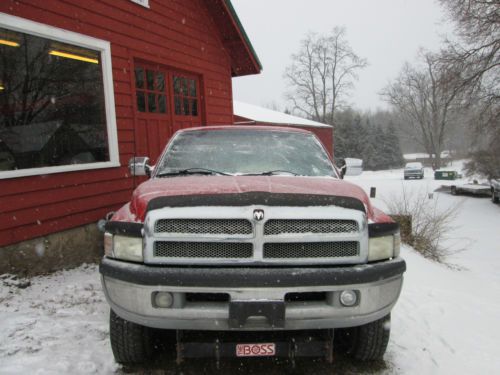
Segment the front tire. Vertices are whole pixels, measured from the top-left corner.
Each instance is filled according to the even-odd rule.
[[[390,335],[390,313],[384,317],[375,321],[361,326],[336,330],[335,335],[335,342],[340,351],[358,360],[365,361],[381,360],[387,348]]]
[[[110,310],[110,337],[113,354],[118,363],[130,365],[144,363],[152,357],[153,346],[152,329],[131,322],[121,318],[112,310]]]
[[[493,189],[491,189],[492,196],[491,197],[492,202],[496,204],[499,203],[500,203],[500,199],[499,197],[495,195],[495,190]]]

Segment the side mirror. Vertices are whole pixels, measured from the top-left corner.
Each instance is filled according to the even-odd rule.
[[[149,164],[149,158],[147,157],[134,157],[129,160],[129,162],[128,167],[131,174],[135,176],[143,176],[145,175],[150,176],[151,174],[151,167]]]

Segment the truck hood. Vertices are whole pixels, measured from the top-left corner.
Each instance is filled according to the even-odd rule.
[[[327,177],[270,176],[190,176],[159,178],[155,178],[142,183],[134,192],[129,206],[119,211],[112,220],[130,220],[138,222],[143,222],[147,211],[148,203],[152,200],[159,197],[214,195],[246,193],[256,192],[263,193],[281,194],[320,195],[351,198],[359,200],[364,206],[369,219],[373,217],[374,213],[366,193],[358,186],[345,181]]]

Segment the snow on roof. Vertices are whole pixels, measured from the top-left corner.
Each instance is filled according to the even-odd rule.
[[[405,160],[425,159],[430,158],[430,155],[426,153],[411,153],[407,154],[404,154],[403,156]],[[446,150],[441,152],[441,158],[445,158],[450,157],[450,151]]]
[[[258,122],[288,125],[293,126],[302,126],[323,127],[330,128],[330,126],[322,123],[287,114],[250,104],[237,101],[233,101],[233,109],[235,115],[249,119]]]

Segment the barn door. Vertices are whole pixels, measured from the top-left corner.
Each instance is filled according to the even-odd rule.
[[[170,77],[168,72],[157,65],[152,65],[140,63],[135,63],[135,70],[136,107],[135,146],[135,156],[149,156],[153,164],[156,162],[165,145],[173,133],[171,106],[171,102]]]

